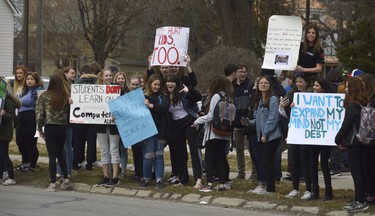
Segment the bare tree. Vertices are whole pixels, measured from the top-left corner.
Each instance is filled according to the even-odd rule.
[[[84,37],[91,47],[94,54],[95,61],[104,67],[105,61],[116,48],[124,36],[126,32],[132,29],[135,25],[138,17],[145,5],[139,0],[110,0],[106,1],[98,0],[77,0],[77,3],[82,25]]]
[[[43,38],[44,43],[43,50],[44,56],[55,64],[57,68],[61,68],[67,65],[71,65],[71,59],[80,59],[83,54],[84,50],[78,48],[79,42],[82,41],[82,29],[79,23],[78,11],[74,0],[56,0],[54,1],[48,1],[44,6],[44,12],[43,21],[44,19]]]

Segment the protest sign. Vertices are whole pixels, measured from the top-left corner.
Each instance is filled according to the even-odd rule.
[[[1,77],[0,80],[0,110],[4,108],[5,103],[6,93],[7,84]],[[0,115],[0,123],[1,125],[1,120],[2,118]]]
[[[163,27],[156,29],[156,33],[154,47],[151,60],[151,66],[165,65],[166,66],[177,66],[186,67],[186,63],[185,59],[187,55],[188,48],[189,34],[189,28],[179,27],[174,27],[168,26],[170,27]]]
[[[305,144],[318,145],[335,146],[334,138],[341,126],[345,114],[345,110],[343,106],[344,94],[313,93],[295,93],[293,100],[294,106],[291,110],[288,135],[287,140],[287,144]]]
[[[268,25],[266,46],[265,51],[265,55],[263,63],[262,68],[268,69],[285,70],[294,70],[297,65],[302,34],[302,23],[300,17],[290,16],[285,16],[275,15],[270,17]]]
[[[109,108],[116,120],[115,121],[121,138],[124,146],[128,147],[141,141],[154,135],[158,133],[157,129],[154,122],[149,109],[144,103],[144,96],[140,87],[110,102],[109,103]]]
[[[120,92],[121,88],[117,85],[101,85],[79,84],[71,84],[71,96],[73,103],[70,107],[70,123],[91,124],[114,124],[110,110],[109,112],[108,102],[120,96]]]

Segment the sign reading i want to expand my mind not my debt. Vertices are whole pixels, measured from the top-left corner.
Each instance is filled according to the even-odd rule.
[[[335,146],[334,140],[337,133],[341,126],[345,113],[343,103],[345,94],[312,93],[295,93],[293,100],[294,106],[291,110],[288,135],[287,140],[287,144],[305,144]]]
[[[288,16],[274,15],[269,18],[268,28],[267,33],[267,38],[265,51],[265,55],[263,63],[262,68],[268,69],[285,70],[294,70],[297,65],[302,34],[302,23],[299,17],[292,16]]]
[[[70,123],[93,124],[114,124],[111,112],[109,111],[108,102],[120,96],[120,85],[102,85],[80,84],[73,84],[71,87],[71,97],[73,101],[70,107]]]
[[[158,66],[162,65],[167,66],[177,66],[186,67],[186,63],[185,59],[187,54],[188,49],[189,33],[189,28],[168,26],[169,27],[163,27],[156,29],[156,34],[155,38],[154,49],[151,58],[151,66]]]

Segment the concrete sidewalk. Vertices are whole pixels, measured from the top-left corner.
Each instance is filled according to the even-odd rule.
[[[340,176],[332,176],[332,185],[333,189],[354,189],[354,184],[350,172],[345,172]],[[320,187],[324,188],[324,181],[322,173],[320,171],[319,176],[319,183]],[[39,163],[43,163],[48,164],[48,157],[39,157],[38,162]],[[22,156],[18,155],[10,155],[11,160],[16,160],[20,161]],[[230,178],[233,179],[237,176],[237,172],[230,172]],[[133,164],[128,164],[127,169],[130,170],[134,170]],[[246,171],[246,178],[249,178],[251,174],[251,171]],[[165,172],[171,172],[171,167],[165,167]],[[189,168],[189,174],[192,175],[193,171],[192,172],[192,168]],[[283,172],[283,177],[285,177],[287,173]],[[291,183],[291,181],[286,180],[282,179],[282,181],[286,181]],[[283,158],[285,157],[286,153],[283,153]],[[302,191],[304,187],[302,183],[302,189],[301,187]]]

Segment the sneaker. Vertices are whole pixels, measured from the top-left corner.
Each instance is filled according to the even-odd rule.
[[[64,179],[62,180],[61,189],[66,190],[71,190],[72,189],[72,185],[69,179]]]
[[[255,194],[260,195],[270,194],[271,193],[265,190],[267,189],[262,189],[260,190]]]
[[[163,189],[164,187],[164,185],[162,181],[157,181],[156,185],[156,189]]]
[[[200,189],[199,191],[202,192],[212,192],[212,185],[207,185],[209,186],[206,186]]]
[[[202,183],[198,182],[197,181],[194,187],[194,188],[199,189],[201,189],[203,187]]]
[[[355,205],[353,205],[348,208],[347,207],[347,212],[349,213],[353,213],[361,211],[364,211],[368,209],[369,207],[367,203],[366,202],[362,203],[361,203],[357,201],[353,204]]]
[[[230,190],[231,188],[231,183],[227,182],[223,184],[225,185],[223,186],[227,189],[225,190]]]
[[[172,180],[171,179],[170,184],[176,185],[181,183],[180,182],[177,178],[176,178]]]
[[[217,190],[220,191],[226,191],[227,190],[224,186],[222,187],[218,187]]]
[[[254,189],[250,190],[247,192],[253,193],[257,193],[265,189],[260,185],[259,185]]]
[[[366,196],[365,199],[366,203],[370,204],[374,204],[375,202],[375,197],[370,196]]]
[[[294,198],[298,196],[299,195],[299,191],[297,190],[292,190],[289,194],[284,197],[289,198]]]
[[[128,176],[124,173],[120,173],[118,177],[118,178],[122,179],[127,177]]]
[[[6,172],[3,172],[2,179],[5,180],[9,178],[8,172],[4,171]]]
[[[103,186],[110,181],[110,178],[105,176],[95,185],[98,186]]]
[[[330,174],[332,176],[340,176],[343,174],[339,171],[331,171]]]
[[[50,183],[47,189],[46,190],[51,192],[55,192],[56,190],[56,184],[54,183]]]
[[[303,200],[308,200],[312,197],[312,193],[309,191],[305,191],[304,195],[300,198]]]
[[[165,181],[170,182],[171,182],[175,179],[177,178],[175,176],[171,176]]]
[[[133,180],[138,181],[140,181],[141,178],[139,176],[135,175],[133,176]]]
[[[33,169],[31,167],[27,166],[22,166],[18,169],[22,172],[33,172]]]
[[[142,180],[139,185],[141,187],[147,187],[151,185],[150,181]]]
[[[57,173],[56,176],[56,178],[61,178],[63,176],[61,174]]]
[[[344,204],[343,207],[345,209],[347,209],[354,205],[356,202],[357,201],[353,200],[351,201],[350,201]]]
[[[323,197],[323,201],[329,201],[333,200],[333,196],[331,195],[326,195]]]
[[[104,186],[107,187],[113,187],[119,184],[120,182],[119,178],[111,178],[107,183],[106,182]]]
[[[15,185],[16,183],[17,182],[13,179],[8,178],[8,179],[3,182],[2,185],[5,186]]]

